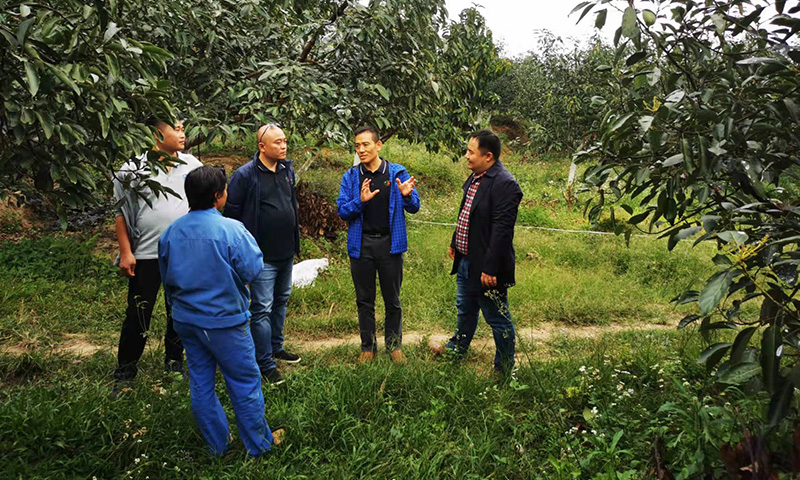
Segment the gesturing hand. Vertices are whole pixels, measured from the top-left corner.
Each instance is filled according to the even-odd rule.
[[[380,190],[380,189],[372,191],[370,190],[371,180],[369,179],[365,179],[361,186],[360,197],[362,203],[366,203],[376,196]]]
[[[398,177],[396,180],[397,185],[402,196],[406,196],[410,195],[412,191],[416,184],[416,179],[412,175],[409,179],[402,183]]]

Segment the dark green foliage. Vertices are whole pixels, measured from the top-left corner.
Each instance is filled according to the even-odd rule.
[[[38,191],[56,202],[63,223],[66,209],[96,202],[96,192],[104,190],[113,170],[125,160],[151,147],[153,138],[143,122],[150,115],[171,119],[169,103],[170,85],[161,76],[171,55],[164,49],[130,36],[105,2],[84,3],[74,0],[60,0],[30,5],[20,2],[5,2],[0,9],[0,99],[0,189],[20,192],[27,197]]]
[[[602,110],[602,104],[596,100],[611,90],[607,73],[600,68],[613,62],[613,50],[600,39],[595,37],[587,46],[564,47],[562,39],[546,31],[540,35],[537,49],[520,58],[511,60],[507,73],[491,84],[489,88],[498,94],[499,98],[493,123],[502,121],[504,117],[518,119],[524,127],[522,132],[510,132],[512,136],[521,135],[517,140],[526,148],[538,153],[553,152],[572,152],[587,142],[593,124]]]
[[[713,260],[717,270],[698,291],[687,292],[678,299],[682,303],[698,303],[699,314],[685,317],[682,327],[696,321],[707,339],[715,331],[753,326],[764,327],[760,350],[750,327],[740,331],[734,345],[715,345],[702,358],[723,384],[749,384],[758,376],[764,389],[772,395],[768,415],[771,426],[790,412],[789,399],[800,382],[800,366],[797,362],[800,332],[800,305],[797,301],[800,227],[794,173],[800,165],[798,127],[800,120],[800,78],[797,74],[800,56],[794,35],[800,30],[799,2],[777,2],[778,16],[770,17],[771,2],[752,0],[705,2],[674,0],[659,3],[655,12],[627,6],[615,39],[617,59],[625,58],[625,66],[612,71],[619,81],[614,96],[597,127],[597,142],[575,156],[578,161],[590,163],[584,179],[600,200],[587,212],[593,221],[599,219],[606,205],[626,197],[639,202],[637,209],[625,207],[630,216],[627,236],[633,227],[646,231],[658,230],[671,251],[681,240],[712,241],[720,250]],[[606,1],[587,1],[580,5],[587,10],[605,8]]]
[[[143,121],[152,115],[170,122],[176,109],[187,115],[190,143],[251,134],[260,123],[277,122],[295,139],[312,138],[318,147],[327,142],[349,144],[353,127],[371,123],[387,138],[394,135],[425,144],[431,150],[460,147],[465,133],[475,128],[478,111],[491,105],[497,97],[484,87],[504,71],[489,32],[476,8],[465,9],[456,23],[448,20],[443,0],[372,1],[367,5],[354,0],[300,1],[232,0],[148,2],[123,0],[85,4],[76,0],[58,0],[47,5],[14,1],[0,6],[0,99],[0,189],[20,190],[23,195],[44,194],[57,204],[63,223],[66,210],[99,201],[116,167],[153,146],[154,137]],[[148,160],[158,164],[157,154]]]

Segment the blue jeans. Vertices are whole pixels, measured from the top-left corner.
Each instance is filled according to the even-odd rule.
[[[270,450],[275,440],[265,418],[265,402],[261,387],[260,373],[255,361],[254,343],[246,324],[234,327],[218,329],[204,329],[188,323],[175,321],[174,326],[184,345],[190,377],[191,406],[200,431],[213,455],[222,455],[229,447],[229,430],[226,415],[215,392],[216,366],[222,372],[234,411],[239,433],[249,455],[258,456]]]
[[[492,329],[496,350],[494,361],[495,370],[508,373],[513,368],[515,348],[515,330],[511,317],[508,304],[507,289],[496,289],[480,292],[470,292],[468,288],[469,270],[469,259],[463,258],[459,261],[456,277],[457,282],[456,303],[458,312],[456,330],[453,336],[446,345],[447,350],[453,353],[456,358],[463,358],[467,351],[472,340],[477,327],[479,311],[483,313],[484,318]]]
[[[272,353],[282,351],[284,338],[283,334],[286,312],[286,306],[291,292],[292,284],[293,256],[286,260],[274,262],[265,261],[262,271],[257,280],[250,285],[251,300],[250,309],[252,316],[250,320],[250,327],[255,345],[256,359],[262,374],[277,367]]]

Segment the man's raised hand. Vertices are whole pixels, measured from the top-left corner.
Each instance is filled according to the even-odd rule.
[[[412,191],[416,184],[416,179],[412,175],[409,179],[401,183],[400,179],[396,177],[396,182],[399,190],[402,196],[406,196],[410,195]]]
[[[376,196],[380,190],[378,189],[371,191],[370,189],[371,179],[365,179],[361,186],[360,197],[362,203],[366,203]]]

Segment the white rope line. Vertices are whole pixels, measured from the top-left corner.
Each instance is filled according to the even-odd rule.
[[[556,228],[543,227],[523,225],[515,225],[515,228],[519,228],[537,230],[568,233],[590,234],[597,235],[611,235],[616,236],[616,234],[612,232],[607,232],[583,230],[562,229]],[[454,227],[458,225],[455,223],[450,223],[426,221],[413,219],[407,219],[408,222]],[[653,238],[650,235],[634,234],[633,237],[644,237]]]

